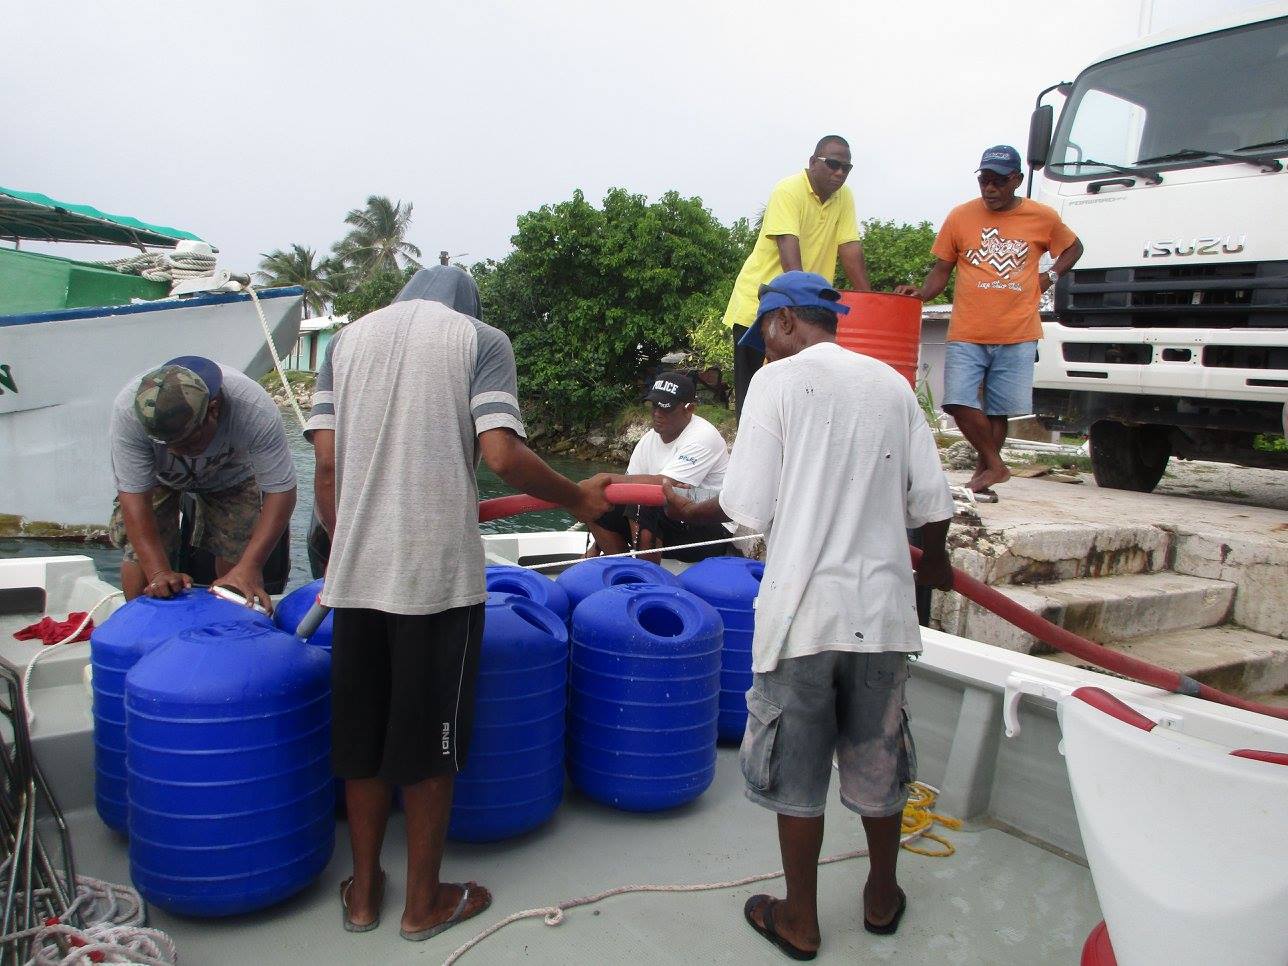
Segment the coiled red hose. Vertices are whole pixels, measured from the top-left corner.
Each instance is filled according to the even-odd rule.
[[[1150,686],[1174,693],[1188,695],[1288,721],[1288,708],[1278,708],[1232,695],[1201,683],[1188,676],[1104,647],[1054,624],[1023,607],[993,588],[953,568],[953,590],[1052,647],[1101,668]],[[479,502],[479,518],[482,522],[523,513],[554,508],[554,504],[522,494]],[[663,505],[665,501],[661,486],[645,484],[610,484],[604,492],[608,501],[616,505]],[[921,550],[909,547],[914,564],[920,559]]]

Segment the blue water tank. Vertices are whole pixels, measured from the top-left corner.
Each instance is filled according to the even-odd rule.
[[[486,585],[489,593],[511,594],[526,598],[548,609],[566,624],[571,615],[571,605],[566,591],[553,579],[538,572],[511,565],[488,565],[486,569]]]
[[[752,686],[752,643],[754,628],[755,603],[764,571],[764,562],[734,556],[707,558],[682,573],[679,578],[682,586],[710,604],[720,613],[724,627],[718,736],[725,741],[742,741],[747,720],[746,693]]]
[[[521,834],[547,821],[557,809],[563,794],[568,641],[567,627],[556,614],[524,597],[492,592],[488,595],[476,698],[474,724],[465,766],[456,777],[448,835],[455,840],[476,842],[493,841]]]
[[[264,625],[269,620],[252,609],[218,598],[205,589],[193,589],[167,599],[140,597],[125,604],[94,630],[91,636],[91,654],[95,747],[95,798],[98,814],[110,828],[123,833],[127,830],[127,800],[124,721],[125,675],[140,658],[181,631],[220,621],[239,620]]]
[[[585,560],[577,563],[559,575],[556,582],[567,593],[573,614],[582,600],[607,587],[635,584],[654,584],[679,587],[679,583],[676,577],[664,568],[651,562],[629,558],[598,557]]]
[[[695,800],[710,784],[715,772],[722,629],[720,616],[710,605],[681,588],[651,585],[628,585],[609,588],[587,598],[574,610],[568,755],[570,776],[577,788],[596,801],[631,811],[656,811]]]
[[[282,598],[274,608],[274,624],[285,632],[294,635],[299,623],[313,606],[322,590],[324,580],[320,578],[306,585],[296,589]],[[332,646],[334,619],[333,611],[328,613],[316,631],[308,639],[309,644],[320,647],[329,652]]]
[[[142,658],[126,676],[125,696],[131,878],[145,900],[176,914],[211,917],[239,914],[266,907],[303,889],[325,869],[334,848],[334,792],[330,763],[330,658],[323,649],[310,647],[270,625],[226,621],[186,631]]]

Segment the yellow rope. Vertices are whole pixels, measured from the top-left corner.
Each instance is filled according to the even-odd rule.
[[[955,854],[955,848],[949,840],[930,830],[936,824],[948,829],[959,830],[962,825],[961,820],[934,812],[933,807],[937,799],[937,792],[929,786],[919,782],[911,782],[909,786],[909,798],[902,815],[901,835],[904,839],[902,847],[913,853],[930,857],[947,857]],[[932,850],[921,847],[913,843],[921,839],[928,839],[940,844],[943,848],[939,850]],[[908,840],[908,836],[919,833],[919,839]]]

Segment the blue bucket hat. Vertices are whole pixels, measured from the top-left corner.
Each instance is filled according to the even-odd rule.
[[[766,312],[785,307],[820,307],[841,315],[849,313],[849,307],[840,303],[840,293],[832,287],[826,279],[815,273],[795,270],[781,274],[768,283],[761,285],[758,292],[759,302],[755,322],[741,338],[738,345],[764,353],[765,347],[761,330],[761,321]]]

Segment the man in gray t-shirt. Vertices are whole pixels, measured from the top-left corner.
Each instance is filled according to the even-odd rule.
[[[172,569],[171,557],[179,548],[179,505],[184,492],[194,493],[201,514],[196,543],[216,556],[216,584],[231,587],[249,600],[271,609],[271,600],[263,585],[263,564],[286,528],[295,503],[296,476],[278,408],[261,386],[241,373],[201,357],[185,355],[131,381],[115,399],[110,426],[111,458],[118,493],[108,530],[112,543],[126,551],[120,576],[127,599],[143,594],[165,598],[192,585],[191,577]]]
[[[332,341],[319,377],[308,428],[316,453],[316,513],[333,538],[322,602],[334,609],[332,664],[333,770],[345,780],[354,874],[340,884],[344,929],[367,932],[378,924],[385,877],[378,862],[394,784],[401,787],[408,830],[407,884],[400,933],[409,940],[423,940],[486,909],[492,897],[482,885],[439,882],[439,871],[455,773],[464,765],[470,739],[486,594],[475,472],[479,458],[514,488],[568,508],[582,521],[594,520],[609,508],[603,494],[607,475],[577,485],[553,471],[525,445],[512,347],[504,333],[482,322],[474,281],[460,268],[439,266],[417,272],[394,303],[353,322]]]

